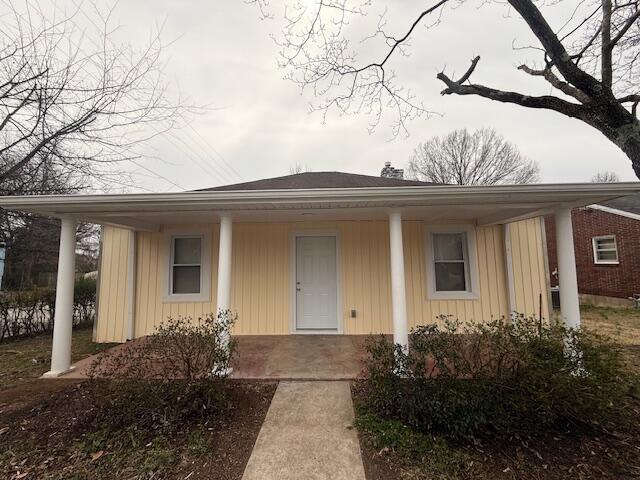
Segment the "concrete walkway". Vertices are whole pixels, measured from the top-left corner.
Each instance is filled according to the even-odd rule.
[[[243,480],[325,480],[365,480],[364,472],[356,430],[350,428],[354,418],[349,382],[280,382],[243,475]]]

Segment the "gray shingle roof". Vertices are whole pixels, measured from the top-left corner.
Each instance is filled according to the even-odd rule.
[[[245,190],[267,190],[290,189],[348,188],[384,187],[440,185],[435,183],[382,177],[338,172],[307,172],[235,184],[202,189],[199,191],[222,191]]]
[[[607,201],[598,203],[600,205],[616,209],[635,214],[640,214],[640,194],[636,194]]]

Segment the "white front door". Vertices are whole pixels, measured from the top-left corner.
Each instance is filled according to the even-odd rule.
[[[296,241],[296,317],[295,327],[297,331],[316,330],[337,331],[338,327],[337,310],[337,275],[336,252],[336,236],[297,236]]]

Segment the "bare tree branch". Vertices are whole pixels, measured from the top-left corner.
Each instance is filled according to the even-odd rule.
[[[475,57],[472,61],[470,67],[459,80],[455,81],[451,79],[443,72],[437,73],[437,78],[443,82],[448,87],[441,91],[442,95],[458,94],[459,95],[476,95],[505,103],[511,103],[538,109],[549,109],[575,117],[579,117],[580,113],[580,105],[568,102],[553,96],[530,96],[515,92],[509,91],[504,91],[477,84],[462,84],[461,80],[468,78],[475,70],[480,57]]]
[[[23,8],[10,0],[4,0],[0,6],[6,15],[0,17],[0,182],[5,182],[29,170],[41,158],[56,158],[58,167],[68,172],[96,177],[113,175],[113,165],[134,159],[133,149],[136,145],[180,124],[184,115],[194,110],[179,100],[171,101],[162,71],[161,56],[164,49],[159,30],[151,39],[148,45],[140,51],[115,42],[113,34],[117,29],[110,20],[112,9],[104,13],[93,3],[97,21],[82,10],[82,4],[60,20],[53,20],[35,5],[28,1]],[[75,18],[80,14],[86,15],[94,29],[79,28]]]
[[[566,94],[585,104],[591,101],[591,98],[583,92],[567,83],[561,80],[555,75],[550,67],[540,70],[536,70],[531,68],[526,65],[520,65],[519,69],[532,76],[541,76],[547,80],[551,85]]]
[[[551,110],[587,123],[602,133],[628,156],[636,173],[640,177],[640,123],[637,117],[637,97],[640,93],[640,3],[636,0],[575,0],[575,6],[556,32],[541,10],[549,6],[532,0],[507,0],[508,6],[524,20],[540,45],[528,47],[543,51],[543,68],[536,68],[523,64],[519,68],[531,76],[543,78],[559,95],[532,96],[522,92],[492,88],[473,81],[479,60],[477,56],[463,75],[454,80],[443,71],[436,76],[446,87],[441,94],[473,95],[530,108]],[[358,51],[352,49],[346,26],[353,18],[364,16],[369,1],[358,7],[347,6],[346,0],[319,0],[310,6],[296,2],[286,16],[288,22],[281,42],[281,67],[285,69],[287,77],[322,101],[311,110],[321,110],[324,118],[331,108],[343,114],[363,112],[372,116],[371,130],[378,125],[385,109],[391,110],[395,117],[392,133],[407,132],[407,121],[431,112],[409,92],[403,89],[394,73],[389,67],[394,56],[408,54],[407,40],[430,15],[435,25],[441,21],[446,1],[436,1],[407,20],[407,28],[402,36],[386,32],[386,12],[381,16],[376,31],[364,38],[368,40],[382,39],[378,60],[358,62]],[[563,95],[567,95],[579,103],[565,99]]]

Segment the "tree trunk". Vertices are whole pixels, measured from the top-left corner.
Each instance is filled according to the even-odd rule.
[[[596,101],[585,110],[584,114],[579,117],[585,122],[602,132],[607,138],[618,146],[628,157],[631,161],[633,170],[640,180],[640,122],[637,117],[611,96],[603,101]]]
[[[637,177],[640,179],[640,126],[636,124],[636,132],[635,136],[629,136],[626,141],[619,147],[624,151],[631,161],[633,169]]]

